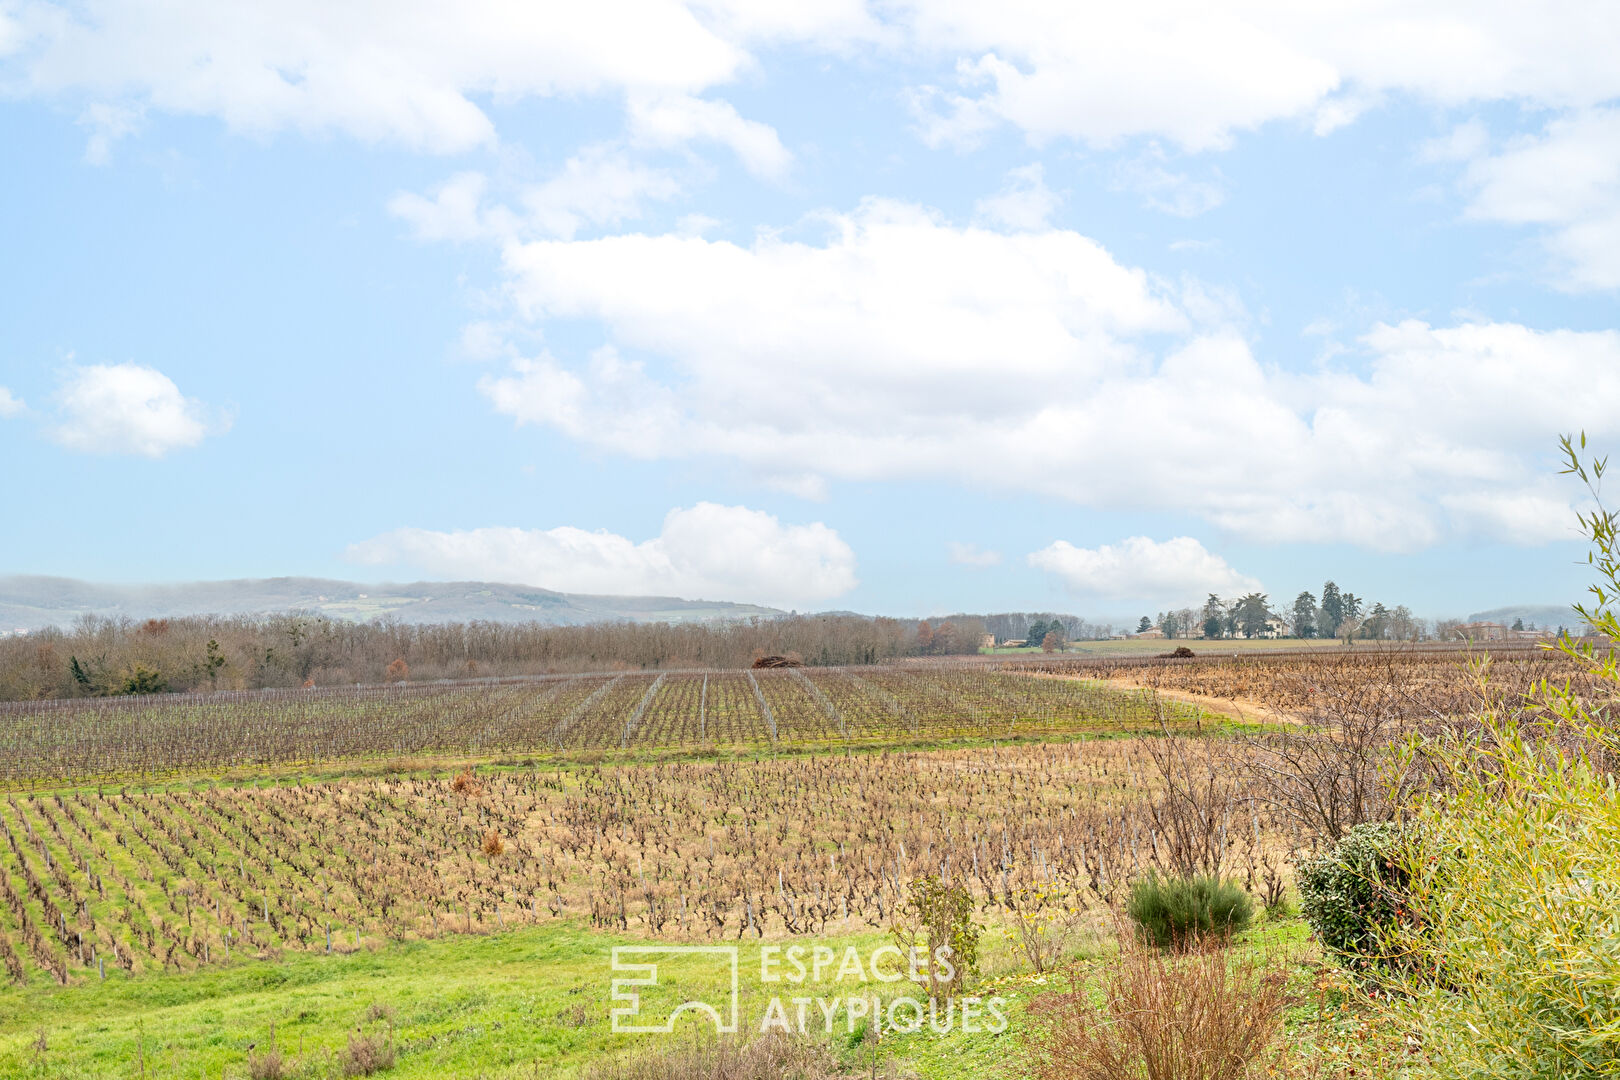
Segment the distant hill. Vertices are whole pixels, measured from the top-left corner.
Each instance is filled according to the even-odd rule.
[[[386,614],[407,622],[456,622],[478,620],[576,625],[608,621],[659,622],[719,622],[784,615],[777,609],[752,605],[661,597],[567,594],[534,587],[484,582],[420,582],[405,584],[367,584],[315,578],[279,578],[132,586],[108,585],[46,576],[0,576],[0,632],[69,625],[83,614],[141,619],[203,614],[258,615],[303,610],[352,621],[366,621]]]
[[[1570,606],[1542,605],[1522,605],[1505,607],[1469,614],[1467,622],[1496,622],[1511,626],[1516,619],[1522,619],[1527,628],[1532,623],[1539,628],[1573,627],[1580,621]]]

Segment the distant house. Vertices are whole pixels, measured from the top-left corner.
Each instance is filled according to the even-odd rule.
[[[1022,639],[1009,639],[1001,643],[1001,647],[1016,648],[1027,646],[1028,642]]]
[[[980,644],[980,649],[992,649],[996,647],[996,640],[994,635],[989,633],[981,635]]]
[[[1153,627],[1146,631],[1128,636],[1133,639],[1163,639],[1165,636],[1163,630],[1157,627]]]
[[[1472,641],[1500,641],[1507,640],[1512,632],[1503,624],[1499,622],[1482,621],[1464,624],[1456,628],[1456,633]]]

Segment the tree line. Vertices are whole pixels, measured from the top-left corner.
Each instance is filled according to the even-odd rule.
[[[1226,600],[1212,592],[1201,609],[1186,608],[1160,612],[1156,620],[1144,616],[1138,626],[1138,633],[1157,627],[1167,638],[1255,638],[1259,637],[1340,638],[1355,640],[1415,641],[1453,638],[1460,621],[1451,619],[1429,620],[1416,617],[1405,604],[1390,608],[1381,602],[1370,603],[1329,580],[1322,587],[1320,598],[1308,590],[1301,591],[1288,606],[1273,607],[1268,595],[1257,592]]]
[[[51,629],[0,640],[0,701],[193,691],[530,675],[575,671],[745,667],[761,656],[784,655],[817,666],[870,664],[910,656],[942,656],[976,654],[985,633],[1028,630],[1034,623],[1054,623],[1081,634],[1093,628],[1073,616],[1012,613],[986,616],[961,614],[925,621],[841,614],[796,616],[725,623],[605,623],[577,626],[483,622],[412,624],[384,619],[362,624],[309,614],[246,617],[201,616],[145,620],[82,617],[71,629]]]

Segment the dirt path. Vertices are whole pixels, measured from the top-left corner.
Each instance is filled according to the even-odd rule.
[[[1276,724],[1280,723],[1295,724],[1300,720],[1293,714],[1279,711],[1253,699],[1226,699],[1155,687],[1130,679],[1090,679],[1112,688],[1124,690],[1156,690],[1161,697],[1195,705],[1206,710],[1228,716],[1240,722]]]

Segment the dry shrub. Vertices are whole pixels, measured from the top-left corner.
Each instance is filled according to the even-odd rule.
[[[493,857],[501,855],[505,848],[504,842],[498,832],[494,830],[489,830],[482,839],[481,849],[486,856]]]
[[[248,1060],[248,1073],[250,1080],[280,1080],[291,1075],[295,1065],[281,1054],[275,1043],[275,1031],[273,1023],[270,1029],[269,1046],[263,1053],[255,1055],[250,1049]]]
[[[580,1073],[581,1080],[827,1080],[837,1074],[837,1061],[827,1047],[810,1039],[773,1032],[746,1044],[727,1041],[670,1048],[662,1045],[640,1054],[592,1064]]]
[[[474,773],[468,768],[454,776],[451,783],[451,790],[460,795],[476,796],[482,793],[483,787],[477,783]]]
[[[344,1076],[369,1076],[392,1068],[395,1063],[395,1048],[385,1034],[367,1034],[356,1032],[349,1036],[342,1063]]]
[[[1282,1049],[1278,1044],[1286,1000],[1284,975],[1280,963],[1257,958],[1239,958],[1227,949],[1211,948],[1166,954],[1133,943],[1122,934],[1120,958],[1103,977],[1100,1003],[1079,979],[1074,991],[1039,1000],[1031,1011],[1033,1029],[1030,1041],[1031,1071],[1036,1080],[1138,1080],[1143,1076],[1168,1080],[1237,1080],[1282,1069]]]
[[[409,679],[409,666],[403,658],[397,658],[387,666],[386,676],[389,681],[404,681]]]
[[[248,1063],[248,1074],[251,1080],[282,1080],[290,1074],[289,1064],[276,1047],[272,1047],[264,1053],[259,1055],[249,1054]]]

